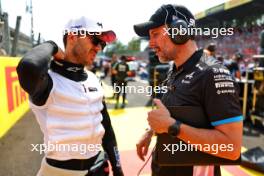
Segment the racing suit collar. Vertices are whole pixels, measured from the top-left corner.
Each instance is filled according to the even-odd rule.
[[[88,76],[84,69],[84,66],[80,64],[76,64],[63,60],[52,60],[50,66],[51,70],[71,80],[76,81],[82,81],[86,80]]]

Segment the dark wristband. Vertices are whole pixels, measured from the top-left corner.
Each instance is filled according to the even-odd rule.
[[[177,137],[180,132],[180,127],[182,123],[180,121],[176,120],[176,122],[172,125],[170,126],[168,130],[168,134],[173,137]]]

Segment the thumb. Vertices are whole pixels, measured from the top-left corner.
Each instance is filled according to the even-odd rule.
[[[155,99],[153,100],[156,105],[158,109],[162,109],[166,108],[164,104],[158,99]]]

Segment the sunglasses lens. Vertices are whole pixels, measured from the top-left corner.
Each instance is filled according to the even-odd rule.
[[[106,43],[98,38],[97,37],[93,37],[92,40],[93,45],[98,46],[98,44],[100,44],[102,49],[104,49],[104,48],[106,45]]]
[[[103,50],[106,45],[106,43],[102,41],[100,44],[101,44],[102,50]]]

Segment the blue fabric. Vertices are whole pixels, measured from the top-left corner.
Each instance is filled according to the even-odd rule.
[[[242,115],[240,116],[232,117],[230,118],[217,121],[210,123],[214,126],[218,126],[219,125],[226,124],[234,122],[242,121],[243,120],[243,116]]]

